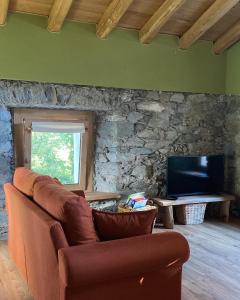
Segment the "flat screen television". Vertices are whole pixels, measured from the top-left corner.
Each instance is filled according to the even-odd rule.
[[[191,195],[196,195],[213,194],[220,193],[224,191],[224,155],[213,155],[209,156],[174,156],[168,157],[167,178],[167,197],[175,197]]]

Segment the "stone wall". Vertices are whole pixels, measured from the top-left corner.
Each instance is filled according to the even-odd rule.
[[[240,216],[240,96],[229,96],[228,99],[225,114],[225,118],[226,120],[224,130],[224,143],[225,147],[224,151],[226,156],[226,189],[231,192],[238,196],[238,200],[233,207],[233,210],[236,215]]]
[[[223,134],[224,120],[223,116],[226,105],[224,98],[221,97],[202,95],[177,94],[153,92],[135,91],[126,98],[117,111],[107,111],[97,113],[96,128],[97,128],[96,151],[96,174],[95,178],[97,190],[115,190],[127,193],[131,192],[145,190],[149,195],[165,194],[166,163],[168,155],[175,154],[208,154],[223,153]]]
[[[47,84],[13,81],[0,81],[0,105],[2,105],[0,112],[0,129],[1,133],[0,140],[0,185],[11,179],[12,145],[12,136],[9,109],[15,107],[39,107],[43,108],[87,110],[95,112],[95,170],[94,181],[95,189],[101,191],[118,191],[124,193],[139,191],[145,191],[150,195],[165,194],[166,159],[169,154],[210,154],[223,153],[224,149],[225,112],[227,107],[227,98],[222,96],[202,94],[170,93],[155,91],[112,89],[64,85]],[[1,233],[6,232],[5,214],[0,210],[0,223]],[[4,197],[0,186],[0,199]],[[1,210],[4,206],[4,201],[1,201]]]
[[[7,219],[6,214],[4,210],[5,206],[4,194],[3,189],[3,183],[11,181],[13,167],[12,152],[12,140],[11,119],[11,115],[9,111],[4,107],[0,105],[0,238],[6,236],[7,232]]]

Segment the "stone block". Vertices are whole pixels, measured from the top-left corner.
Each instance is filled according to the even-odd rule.
[[[136,123],[143,118],[143,114],[142,114],[138,112],[130,112],[127,117],[128,121],[132,123]]]
[[[107,192],[115,192],[119,189],[117,189],[118,181],[119,179],[115,176],[111,176],[110,174],[105,175],[101,173],[98,172],[95,178],[94,190],[98,191]]]
[[[121,102],[126,103],[131,102],[133,98],[134,94],[131,90],[125,91],[121,90],[119,93],[119,96],[118,96],[121,101]]]
[[[134,176],[137,178],[138,178],[142,179],[146,177],[147,173],[146,166],[142,165],[138,166],[137,166],[133,169],[132,174]]]
[[[148,186],[148,182],[146,181],[142,178],[135,178],[135,180],[131,180],[133,181],[129,184],[129,188],[131,192],[145,192],[147,190]]]
[[[108,162],[108,157],[107,159],[106,154],[105,154],[99,153],[101,154],[95,155],[98,157],[96,158],[98,162],[104,163]]]
[[[119,172],[119,164],[114,162],[108,162],[104,163],[96,162],[95,167],[96,173],[100,174],[102,176],[111,176],[113,174],[117,176]]]
[[[121,152],[115,151],[117,152],[112,152],[106,153],[106,155],[107,159],[111,162],[123,162],[128,161],[128,162],[132,161],[135,157],[136,156],[132,153],[128,152]]]
[[[3,209],[5,209],[5,197],[4,193],[1,193],[0,198],[0,210]]]
[[[176,140],[178,136],[178,134],[177,130],[172,128],[171,130],[170,128],[170,130],[166,132],[165,136],[166,140],[167,140],[172,142]]]
[[[150,120],[149,119],[148,126],[154,128],[158,128],[167,129],[169,126],[170,122],[170,118],[169,114],[154,114]]]
[[[118,122],[117,125],[117,136],[118,138],[129,137],[133,135],[134,133],[134,127],[132,123],[128,122]]]
[[[145,144],[145,147],[154,151],[159,150],[161,150],[166,144],[168,145],[170,144],[165,141],[155,140],[151,140],[149,141]]]
[[[118,132],[116,122],[112,123],[113,122],[105,122],[103,123],[98,123],[98,126],[96,131],[97,135],[96,145],[102,147],[110,146],[115,147],[113,146],[118,146]]]
[[[12,151],[12,145],[10,141],[9,141],[2,143],[0,141],[0,155],[4,153],[8,153]]]
[[[147,91],[146,94],[146,98],[150,100],[154,100],[156,101],[160,99],[162,95],[162,92],[160,91]]]
[[[145,129],[142,131],[138,132],[138,137],[145,139],[151,139],[156,138],[156,135],[154,129],[148,128],[146,129]]]
[[[7,214],[5,210],[0,209],[0,240],[4,240],[7,239],[7,229],[8,227]]]
[[[0,121],[2,121],[8,123],[9,121],[9,124],[11,120],[11,116],[10,112],[5,108],[7,107],[1,106],[0,107]]]
[[[9,162],[4,156],[0,155],[0,182],[2,182],[6,179],[8,179],[9,175],[11,169],[10,168]]]
[[[154,150],[150,149],[141,147],[139,148],[132,148],[131,147],[130,152],[137,156],[140,155],[148,155],[154,152],[152,151]]]
[[[170,101],[179,103],[183,103],[185,98],[183,94],[179,93],[175,93],[177,94],[173,94],[170,99]]]
[[[143,139],[139,138],[136,136],[129,138],[125,141],[124,142],[124,146],[129,147],[143,147],[145,143]]]
[[[115,114],[111,115],[107,115],[105,118],[105,120],[109,122],[113,122],[126,121],[126,116],[125,116],[118,114]]]
[[[141,111],[160,112],[163,112],[165,108],[164,107],[161,103],[154,101],[144,101],[137,104],[137,109]]]
[[[11,140],[11,123],[9,122],[4,121],[0,121],[0,142],[2,142],[10,139],[9,138],[9,136]]]
[[[196,103],[199,102],[197,103],[202,103],[206,101],[208,101],[207,96],[206,94],[189,94],[186,99],[188,101]]]

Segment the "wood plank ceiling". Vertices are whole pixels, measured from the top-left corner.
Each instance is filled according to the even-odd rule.
[[[6,23],[7,12],[20,12],[48,16],[48,30],[53,32],[61,30],[65,19],[88,23],[96,23],[96,34],[98,38],[107,38],[111,32],[116,27],[128,28],[139,30],[139,39],[141,43],[149,43],[155,38],[158,33],[177,35],[179,38],[179,48],[186,49],[199,39],[213,42],[213,49],[214,53],[219,54],[240,40],[240,0],[90,0],[14,0],[0,0],[0,25]]]

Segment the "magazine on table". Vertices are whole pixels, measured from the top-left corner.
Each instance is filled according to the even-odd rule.
[[[127,202],[126,204],[134,209],[137,209],[145,207],[148,201],[148,198],[146,197],[144,192],[140,192],[138,193],[130,194],[128,197]]]

